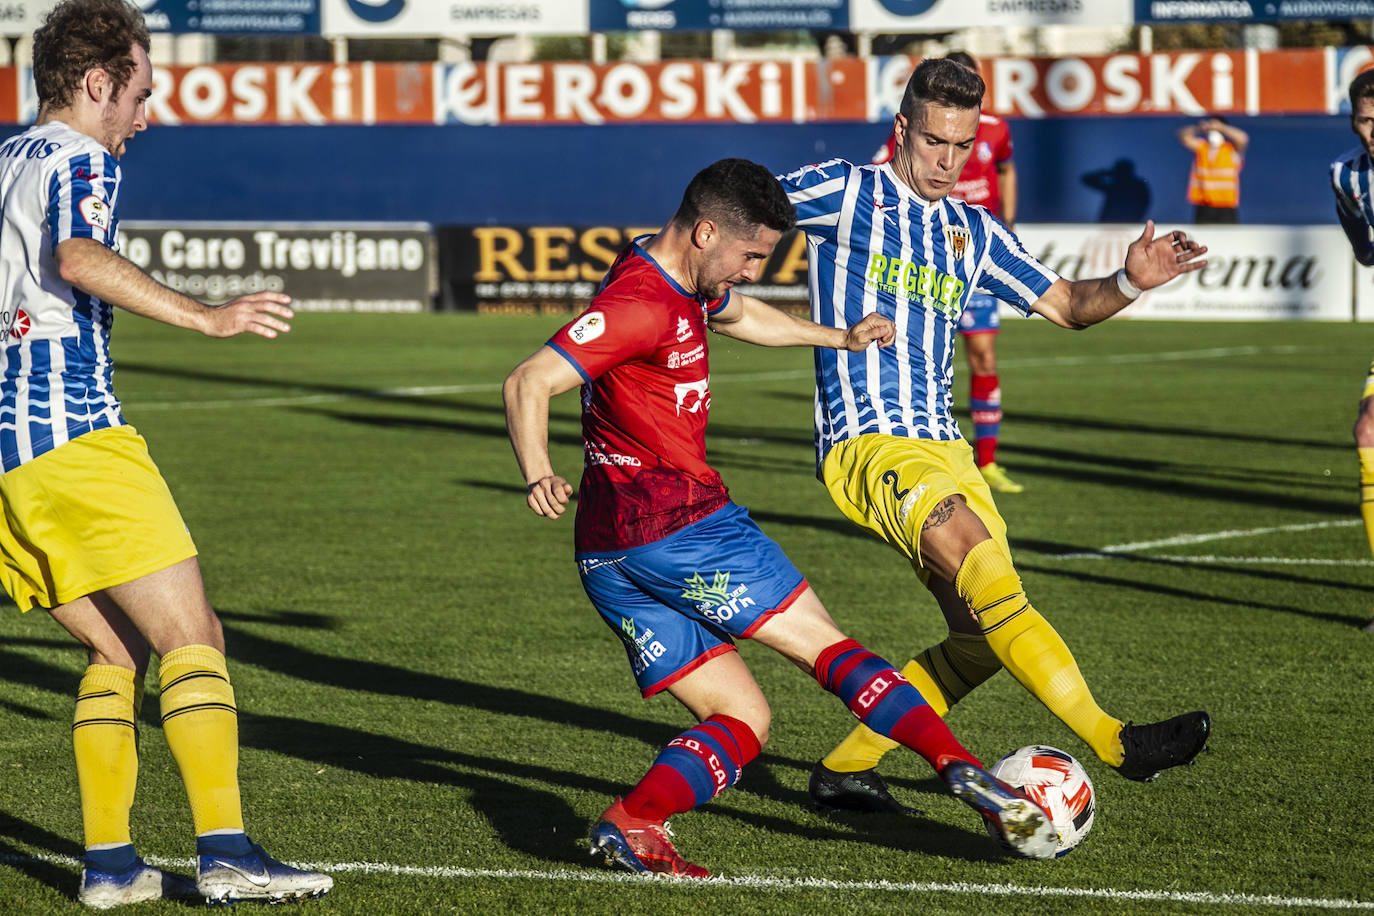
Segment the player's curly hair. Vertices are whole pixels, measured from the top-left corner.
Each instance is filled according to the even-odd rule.
[[[93,69],[103,69],[110,75],[116,99],[132,77],[135,64],[131,51],[135,43],[148,52],[151,38],[140,9],[123,0],[64,0],[50,11],[34,34],[33,53],[33,72],[40,104],[62,109],[73,102],[86,74]]]
[[[909,121],[915,118],[919,109],[929,103],[961,109],[976,109],[981,107],[985,84],[980,75],[973,69],[951,58],[937,59],[926,58],[916,67],[909,80],[901,104],[900,111]]]
[[[761,225],[782,233],[794,228],[796,213],[780,184],[766,167],[742,158],[728,158],[717,161],[696,174],[685,190],[681,203],[671,222],[679,228],[688,229],[704,218],[712,220],[733,235],[751,237]]]

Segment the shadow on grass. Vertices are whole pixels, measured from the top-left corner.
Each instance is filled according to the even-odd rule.
[[[373,777],[454,786],[470,791],[473,810],[487,820],[506,847],[554,863],[587,865],[586,834],[599,811],[576,811],[558,794],[528,783],[603,795],[607,804],[628,787],[609,780],[531,761],[467,754],[456,750],[397,739],[350,728],[240,711],[240,740],[243,745]],[[686,827],[703,813],[727,817],[752,827],[812,840],[856,842],[887,849],[984,861],[1002,857],[994,844],[980,831],[980,822],[970,811],[968,831],[920,817],[836,814],[823,826],[802,825],[795,820],[741,809],[738,805],[711,803],[676,820],[680,840],[690,832]],[[768,769],[778,763],[767,756],[750,767],[739,789],[778,802],[806,804],[805,794],[782,790]],[[960,805],[948,796],[941,804]]]
[[[1081,570],[1018,562],[1017,570],[1071,579],[1076,582],[1110,586],[1191,601],[1295,615],[1336,624],[1344,627],[1367,622],[1366,603],[1352,604],[1352,611],[1358,611],[1359,616],[1338,614],[1327,611],[1303,609],[1289,605],[1276,604],[1231,596],[1206,593],[1153,582],[1141,582],[1110,576],[1085,572]],[[1240,573],[1248,575],[1263,572],[1246,568],[1237,569],[1206,564],[1206,569]],[[1163,562],[1139,557],[1120,557],[1141,562]],[[1303,582],[1283,574],[1274,574],[1273,578]]]
[[[44,859],[50,855],[79,859],[84,855],[84,848],[81,844],[57,835],[35,824],[7,812],[0,812],[0,864],[34,881],[52,888],[74,900],[80,881],[71,868]]]

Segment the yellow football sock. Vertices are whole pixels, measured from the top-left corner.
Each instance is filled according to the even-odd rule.
[[[73,740],[86,847],[126,844],[131,842],[129,815],[134,799],[138,765],[134,719],[135,671],[112,665],[92,665],[87,668],[79,686],[73,728]]]
[[[1030,605],[1008,555],[994,539],[988,539],[975,546],[966,556],[955,578],[955,588],[977,615],[989,645],[1010,673],[1093,749],[1104,762],[1117,767],[1123,760],[1123,750],[1118,738],[1123,722],[1107,715],[1095,702],[1068,648],[1050,624]]]
[[[928,649],[901,669],[901,673],[922,695],[934,711],[943,718],[953,704],[1001,669],[1002,664],[991,651],[982,635],[951,633],[943,642]],[[835,772],[853,772],[874,768],[887,752],[899,746],[897,742],[883,736],[860,724],[821,762]]]
[[[186,787],[197,836],[213,830],[243,830],[243,825],[237,773],[238,750],[237,713],[223,655],[212,647],[192,644],[171,651],[162,657],[160,669],[161,711],[165,736]]]
[[[1372,553],[1374,553],[1374,448],[1358,448],[1360,467],[1360,482],[1361,514],[1363,518],[1367,537]]]

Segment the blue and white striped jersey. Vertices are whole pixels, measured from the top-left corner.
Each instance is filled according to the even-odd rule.
[[[818,463],[835,443],[870,432],[925,439],[952,440],[962,438],[951,412],[952,365],[960,315],[974,290],[989,293],[1025,314],[1059,277],[1025,251],[1014,234],[984,208],[954,200],[926,201],[895,176],[888,164],[858,166],[840,159],[804,167],[779,179],[797,210],[798,226],[809,238],[811,319],[822,325],[845,328],[874,311],[894,320],[898,338],[891,348],[871,348],[862,353],[816,349],[816,442]]]
[[[114,157],[98,141],[58,121],[34,127],[0,145],[0,336],[0,466],[6,472],[86,432],[125,423],[111,385],[109,347],[112,307],[61,280],[54,254],[59,241],[87,237],[114,249],[117,230],[116,210],[120,171]]]
[[[1361,145],[1357,145],[1336,159],[1330,166],[1330,177],[1340,219],[1361,261],[1366,264],[1374,255],[1374,196],[1371,192],[1371,180],[1374,169],[1369,155]]]

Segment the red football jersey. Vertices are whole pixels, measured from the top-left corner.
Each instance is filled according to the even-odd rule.
[[[1000,188],[997,181],[997,166],[1011,159],[1013,152],[1010,131],[1005,121],[996,115],[981,113],[972,153],[961,173],[951,196],[969,203],[984,206],[1000,219],[1003,215]]]
[[[556,333],[548,343],[582,374],[584,465],[576,515],[575,544],[579,552],[615,551],[653,542],[723,507],[730,497],[720,475],[705,461],[705,435],[710,403],[706,316],[725,308],[729,296],[709,302],[683,290],[635,241],[621,252],[586,311]]]
[[[1010,160],[1014,154],[1009,127],[1005,121],[996,115],[981,113],[973,150],[950,196],[970,203],[985,206],[1001,220],[1003,216],[1000,189],[997,180],[997,166]],[[873,165],[890,161],[895,151],[895,132],[892,132],[882,147],[872,157]]]

